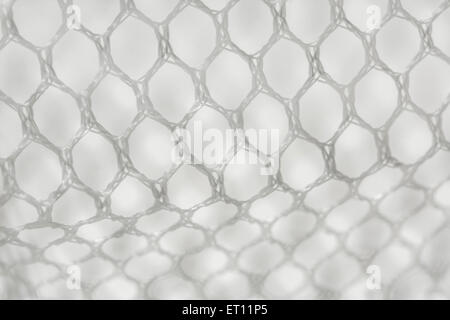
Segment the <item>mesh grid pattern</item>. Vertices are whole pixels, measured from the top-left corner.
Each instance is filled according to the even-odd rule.
[[[172,1],[173,5],[163,22],[152,21],[133,0],[121,0],[119,11],[102,35],[94,33],[81,22],[81,30],[69,31],[64,21],[48,45],[40,48],[24,38],[16,27],[13,12],[15,1],[4,1],[1,14],[0,55],[13,44],[28,49],[39,61],[40,79],[33,92],[21,102],[0,87],[0,107],[19,116],[23,135],[13,150],[0,158],[0,222],[0,281],[2,298],[307,298],[374,298],[447,297],[450,293],[450,230],[448,225],[450,180],[449,139],[445,118],[448,112],[449,92],[434,110],[424,110],[411,96],[411,72],[430,56],[439,60],[447,73],[450,56],[433,42],[432,25],[449,10],[450,1],[441,1],[428,19],[419,19],[404,8],[404,1],[389,0],[378,31],[363,32],[346,17],[345,2],[341,0],[324,1],[331,19],[317,39],[308,43],[299,38],[287,17],[293,1],[249,1],[250,5],[261,5],[272,17],[273,31],[256,52],[250,54],[230,34],[230,13],[245,0],[213,1]],[[224,117],[231,128],[245,128],[244,110],[261,93],[273,98],[280,104],[288,119],[287,135],[280,147],[280,169],[247,200],[240,201],[229,195],[225,187],[226,165],[216,168],[199,164],[191,166],[171,164],[160,177],[150,177],[136,165],[129,140],[151,118],[172,133],[178,127],[185,128],[197,112],[210,107]],[[170,42],[169,25],[186,7],[195,8],[211,18],[216,29],[216,44],[199,67],[193,68],[175,54]],[[111,37],[127,19],[136,19],[152,29],[157,39],[157,59],[137,77],[126,74],[113,55]],[[42,133],[33,107],[50,86],[74,98],[82,123],[65,147],[59,147]],[[137,102],[136,115],[119,135],[111,133],[93,111],[92,95],[108,73],[130,86]],[[236,54],[251,70],[251,88],[234,110],[220,104],[212,96],[207,84],[207,70],[224,51]],[[83,82],[83,90],[75,89],[59,77],[54,58],[55,46],[69,33],[82,34],[98,51],[99,68],[91,80]],[[189,76],[195,87],[195,102],[179,121],[169,121],[149,97],[153,78],[167,64],[177,66]],[[287,39],[304,52],[309,66],[308,76],[291,97],[285,97],[272,87],[264,69],[264,58],[280,39]],[[302,122],[302,99],[316,83],[324,84],[336,91],[342,100],[342,120],[333,135],[326,139],[317,138]],[[388,118],[376,128],[360,115],[355,105],[355,88],[374,69],[389,76],[398,93],[397,104]],[[394,72],[377,50],[377,36],[395,17],[407,21],[418,30],[421,47],[401,72]],[[338,30],[351,33],[364,50],[364,62],[347,83],[339,83],[321,60],[326,40]],[[35,173],[53,174],[40,168],[40,160],[30,150],[38,150],[57,158],[62,179],[48,194],[38,186],[34,189],[45,194],[40,199],[25,191],[18,179],[18,159],[30,153]],[[87,137],[93,137],[93,144],[83,148],[84,156],[97,157],[97,148],[110,143],[115,155],[110,160],[117,163],[117,169],[104,188],[94,188],[85,182],[90,178],[77,172],[75,150]],[[311,143],[303,149],[318,153],[325,171],[310,182],[298,188],[284,169],[284,156],[297,141]],[[393,138],[390,134],[398,121],[404,114],[411,115],[430,135],[431,142],[420,155],[393,154]],[[185,167],[190,178],[208,181],[210,196],[187,208],[181,208],[173,202],[168,191],[170,181]],[[153,203],[139,213],[122,214],[114,213],[113,194],[128,177],[150,192]],[[65,197],[74,198],[73,206],[85,201],[94,203],[94,214],[83,218],[68,224],[55,221],[55,209]],[[381,290],[368,290],[366,268],[371,265],[380,266],[382,283]],[[81,268],[81,290],[69,290],[66,285],[68,267],[74,265]],[[358,146],[346,141],[342,145],[348,153],[338,154],[339,140],[350,128],[353,135],[370,136]],[[374,144],[376,161],[359,170],[358,160],[366,159],[366,141]],[[20,211],[36,211],[35,217],[16,226],[10,222]],[[275,214],[265,220],[250,210],[265,210],[270,206]],[[220,217],[210,225],[195,216],[202,211],[207,215]],[[60,0],[57,4],[63,14],[73,2]],[[0,137],[12,144],[13,134]],[[83,233],[78,232],[90,224],[95,227]],[[100,238],[82,236],[87,233],[100,234]],[[92,168],[93,175],[107,168]],[[192,186],[184,184],[188,195]],[[422,144],[418,135],[416,145]]]

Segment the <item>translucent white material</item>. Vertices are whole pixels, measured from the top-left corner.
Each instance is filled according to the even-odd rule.
[[[86,299],[272,299],[401,299],[450,297],[450,104],[450,9],[448,0],[191,0],[72,0],[0,0],[0,298],[39,299],[51,298]],[[278,132],[277,147],[264,145],[250,136],[237,148],[211,162],[181,163],[174,160],[181,139],[175,133],[185,129],[196,142],[197,126],[223,134],[235,129]],[[261,171],[261,164],[233,161],[267,153],[269,148],[279,160],[272,172]],[[372,265],[381,269],[380,290],[373,290],[366,284]],[[205,138],[204,145],[186,154],[198,160],[213,142]],[[80,272],[80,288],[72,290],[66,281]]]

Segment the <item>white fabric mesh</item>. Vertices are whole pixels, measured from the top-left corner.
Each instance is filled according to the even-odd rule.
[[[1,1],[0,72],[0,285],[2,298],[303,298],[314,299],[337,298],[446,298],[450,295],[449,246],[450,168],[449,49],[450,1],[366,1],[240,0],[120,1]],[[188,126],[202,110],[213,110],[231,128],[278,126],[286,132],[280,148],[280,169],[260,186],[261,176],[244,170],[241,180],[226,171],[228,166],[180,165],[164,162],[164,153],[172,147],[169,133]],[[235,54],[236,65],[219,67],[233,74],[222,81],[224,93],[219,91],[207,72],[222,53]],[[367,8],[375,4],[381,8],[381,26],[372,32],[366,31]],[[366,268],[374,264],[381,270],[381,290],[368,290]],[[81,30],[69,30],[66,23],[74,4],[81,9]],[[170,43],[176,33],[170,26],[189,20],[185,42]],[[66,285],[74,267],[81,269],[81,289],[73,290]],[[256,106],[268,111],[273,123],[247,110]],[[183,83],[193,82],[193,104],[177,108],[191,96]],[[47,37],[48,14],[58,26]],[[111,109],[95,109],[98,95]],[[216,35],[213,47],[206,44],[209,30]],[[138,53],[132,39],[146,39]],[[105,79],[110,79],[102,94],[94,95]],[[196,28],[207,20],[211,29]],[[282,39],[289,41],[288,46],[277,47]],[[36,12],[28,21],[24,12]],[[137,108],[125,106],[131,98]]]

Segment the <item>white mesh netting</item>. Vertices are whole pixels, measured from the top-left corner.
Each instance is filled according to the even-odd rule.
[[[0,32],[0,297],[6,298],[314,298],[447,298],[450,294],[450,106],[450,0],[103,0],[2,0]],[[279,170],[266,177],[253,165],[235,164],[217,166],[174,164],[171,160],[176,127],[193,131],[193,123],[200,120],[205,128],[278,129],[281,137]],[[369,265],[380,272],[381,289],[375,290],[367,285]]]

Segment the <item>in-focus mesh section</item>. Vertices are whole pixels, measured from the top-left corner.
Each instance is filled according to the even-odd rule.
[[[32,1],[1,1],[0,82],[0,293],[2,298],[382,298],[447,298],[450,294],[450,230],[448,220],[450,202],[449,103],[450,51],[447,41],[450,1],[302,1],[298,0],[160,1],[42,1],[44,13],[37,9],[35,18],[56,12],[54,33],[33,33],[33,19],[24,22],[23,13]],[[173,149],[171,133],[177,128],[188,128],[191,120],[210,109],[230,128],[246,128],[248,122],[267,127],[276,122],[285,133],[280,150],[280,169],[268,178],[245,168],[240,182],[225,166],[175,165],[164,155]],[[199,43],[171,43],[172,25],[194,18],[214,28],[214,46],[208,47],[191,29],[186,41],[199,39]],[[381,26],[372,32],[366,31],[367,8],[375,3],[381,10]],[[381,270],[381,290],[368,290],[366,269],[373,264]],[[72,31],[66,27],[74,12],[72,4],[80,7],[82,28]],[[81,272],[81,290],[71,290],[68,281],[78,267]],[[208,71],[223,77],[223,93]],[[259,118],[258,108],[274,116],[272,122]],[[111,109],[96,109],[97,99],[107,102]],[[225,54],[234,68],[218,62]],[[287,57],[291,67],[278,57]]]

